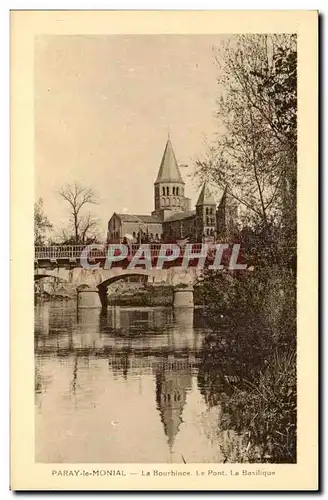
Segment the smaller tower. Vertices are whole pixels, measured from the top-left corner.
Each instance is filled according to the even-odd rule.
[[[233,238],[236,233],[238,229],[238,206],[236,200],[231,197],[227,192],[227,188],[225,188],[220,202],[216,213],[217,229],[217,236],[220,240],[224,241]]]
[[[196,204],[196,237],[197,241],[201,242],[205,239],[214,239],[216,230],[216,203],[207,182],[205,181]]]

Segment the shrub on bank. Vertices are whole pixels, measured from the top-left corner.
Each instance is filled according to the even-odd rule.
[[[296,463],[296,425],[297,411],[296,352],[291,349],[286,352],[277,351],[265,368],[253,382],[247,382],[245,389],[235,389],[233,395],[222,403],[222,410],[220,426],[222,432],[232,428],[241,437],[243,456],[238,458],[245,462],[270,463]],[[233,451],[223,444],[222,451],[225,456],[225,461],[234,461],[232,455]]]
[[[270,329],[275,340],[282,339],[287,343],[293,339],[286,338],[286,333],[295,332],[296,326],[296,284],[295,279],[288,270],[282,269],[276,266],[258,267],[251,271],[244,271],[230,272],[226,270],[206,273],[198,294],[199,300],[205,307],[205,314],[214,327],[224,318],[232,324],[259,325],[266,329]]]
[[[287,269],[271,266],[263,266],[252,270],[232,274],[227,271],[205,276],[201,292],[206,314],[212,326],[212,331],[207,338],[208,349],[203,361],[202,377],[216,378],[214,372],[225,366],[225,374],[228,370],[240,377],[240,383],[233,385],[215,397],[215,389],[219,381],[215,381],[213,393],[208,395],[211,401],[221,401],[220,443],[226,462],[246,462],[295,463],[296,457],[296,285],[294,276]]]

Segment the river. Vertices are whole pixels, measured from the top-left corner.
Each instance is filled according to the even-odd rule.
[[[228,378],[225,373],[211,375],[211,368],[204,373],[204,343],[209,331],[204,321],[201,309],[173,311],[172,308],[154,307],[144,308],[110,307],[104,312],[97,310],[77,310],[74,302],[43,303],[35,306],[35,357],[36,461],[44,463],[150,463],[199,463],[224,461],[222,449],[237,442],[233,433],[219,431],[221,386]],[[230,381],[235,379],[230,371]]]

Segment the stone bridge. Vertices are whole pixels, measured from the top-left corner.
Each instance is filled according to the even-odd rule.
[[[164,284],[171,286],[173,291],[173,307],[193,307],[193,288],[200,278],[202,274],[202,270],[196,267],[191,267],[185,268],[178,266],[160,269],[155,268],[145,269],[141,267],[137,267],[133,269],[128,269],[116,266],[105,270],[102,266],[97,269],[85,269],[77,265],[74,267],[61,264],[57,262],[45,266],[44,263],[36,263],[34,271],[34,276],[35,280],[40,280],[46,278],[52,278],[58,282],[67,283],[77,290],[78,308],[94,308],[107,306],[107,287],[114,282],[120,280],[124,279],[129,276],[146,276],[148,283],[153,285]]]

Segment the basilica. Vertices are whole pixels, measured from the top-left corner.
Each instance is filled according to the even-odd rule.
[[[160,165],[157,177],[154,184],[154,211],[148,215],[114,213],[108,223],[107,242],[122,242],[127,235],[136,242],[172,242],[187,239],[193,242],[210,242],[221,241],[230,236],[234,228],[237,218],[237,207],[233,200],[224,192],[218,205],[207,182],[203,183],[195,208],[191,210],[191,201],[185,194],[185,183],[182,178],[170,138],[168,138]]]

